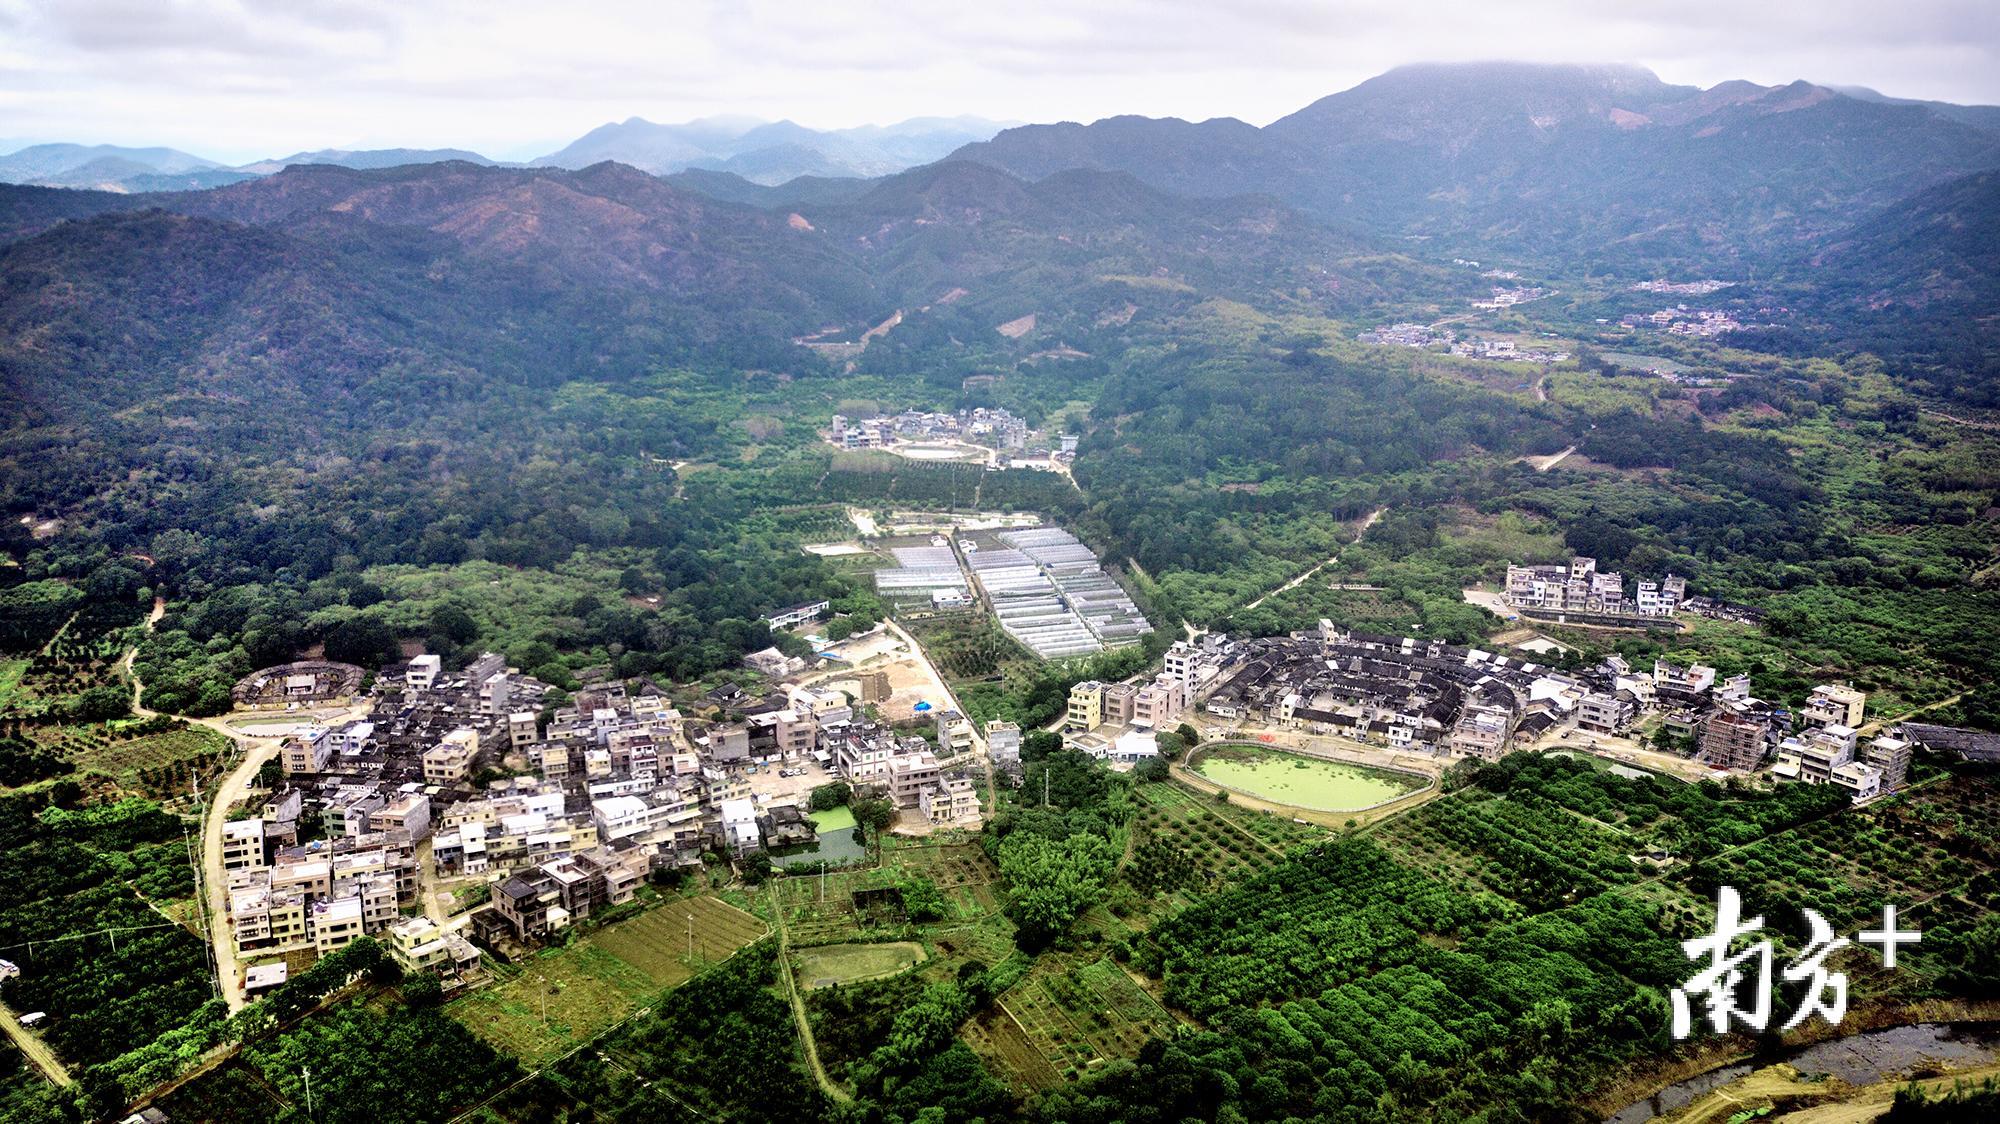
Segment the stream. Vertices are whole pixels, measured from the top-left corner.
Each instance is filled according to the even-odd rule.
[[[1747,1061],[1721,1067],[1671,1085],[1607,1118],[1605,1124],[1642,1124],[1660,1115],[1678,1110],[1702,1096],[1763,1067],[1783,1060],[1805,1074],[1826,1073],[1859,1087],[1901,1075],[1925,1061],[1946,1061],[1964,1065],[1989,1061],[2000,1053],[2000,1029],[1987,1024],[1926,1023],[1867,1032],[1812,1045],[1776,1058]]]

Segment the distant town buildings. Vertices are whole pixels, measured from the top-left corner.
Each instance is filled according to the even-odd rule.
[[[1736,283],[1712,279],[1683,282],[1675,282],[1662,278],[1653,280],[1638,282],[1631,286],[1632,290],[1658,294],[1702,296],[1733,286]]]
[[[1039,434],[1028,426],[1026,421],[1003,408],[978,408],[951,413],[908,410],[898,414],[862,419],[835,414],[827,431],[827,443],[843,449],[889,448],[900,443],[957,442],[981,445],[1003,451],[1024,451]]]
[[[1490,309],[1501,309],[1545,299],[1556,295],[1557,290],[1531,286],[1510,288],[1492,287],[1490,300],[1472,302],[1475,308]]]
[[[1626,327],[1663,329],[1674,335],[1693,337],[1712,337],[1743,329],[1745,325],[1739,321],[1730,312],[1708,309],[1690,309],[1683,304],[1649,313],[1624,316],[1620,322]]]

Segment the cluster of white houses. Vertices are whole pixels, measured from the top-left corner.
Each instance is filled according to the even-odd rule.
[[[490,947],[533,944],[557,928],[624,901],[657,870],[700,865],[704,851],[736,856],[814,839],[802,805],[808,781],[776,786],[770,779],[812,776],[841,779],[890,798],[904,822],[976,828],[983,814],[967,757],[975,747],[971,724],[952,711],[934,715],[933,740],[861,720],[843,692],[796,686],[762,699],[722,687],[702,700],[709,719],[685,717],[655,685],[586,687],[557,709],[538,708],[547,688],[488,656],[461,675],[445,675],[435,657],[420,657],[380,680],[369,720],[298,732],[280,747],[283,778],[255,814],[224,826],[230,926],[245,960],[311,959],[369,933],[459,965],[464,941],[457,931],[389,934],[435,879],[489,888],[491,907],[471,914],[470,934]]]
[[[961,441],[985,445],[1002,450],[1023,450],[1034,433],[1025,420],[1003,408],[981,408],[949,412],[905,411],[899,414],[857,419],[835,414],[827,432],[828,443],[847,449],[888,447],[900,441]]]
[[[1509,565],[1503,597],[1507,605],[1536,614],[1575,614],[1611,616],[1672,617],[1687,597],[1685,579],[1670,574],[1659,580],[1639,579],[1634,596],[1628,598],[1623,575],[1614,571],[1598,571],[1596,558],[1578,555],[1565,564]]]

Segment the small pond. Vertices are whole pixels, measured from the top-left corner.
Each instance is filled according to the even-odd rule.
[[[817,871],[822,863],[837,868],[856,864],[866,859],[867,851],[851,810],[844,806],[828,810],[812,812],[810,816],[818,836],[816,843],[772,852],[773,865],[783,869],[802,872]]]

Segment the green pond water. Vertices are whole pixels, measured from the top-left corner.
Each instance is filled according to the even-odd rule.
[[[856,838],[859,834],[853,813],[848,807],[843,806],[828,810],[809,813],[818,836],[816,844],[803,847],[785,849],[772,855],[775,866],[788,869],[802,868],[817,871],[822,862],[837,868],[855,863],[867,857],[866,847]]]
[[[1244,747],[1219,747],[1202,755],[1195,770],[1222,785],[1277,803],[1324,811],[1346,811],[1369,807],[1421,787],[1419,780],[1394,773],[1267,750]]]

